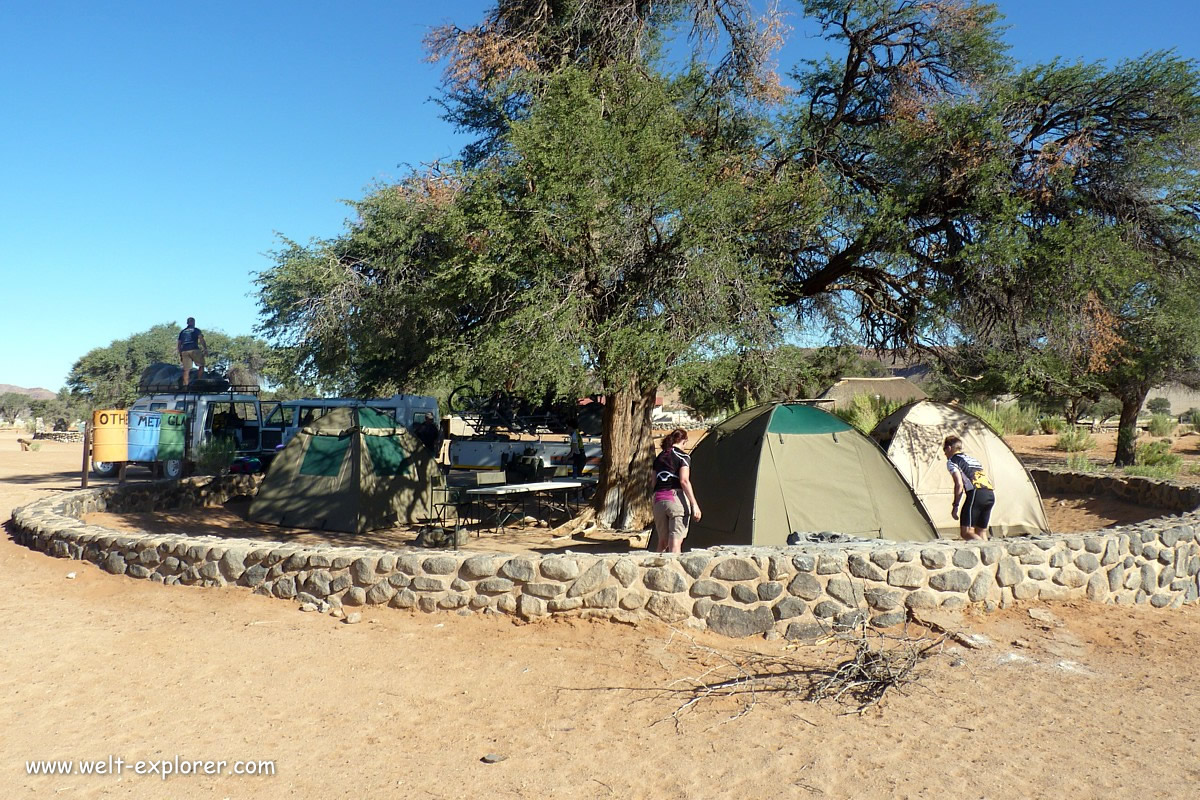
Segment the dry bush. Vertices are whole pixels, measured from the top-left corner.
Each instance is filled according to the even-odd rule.
[[[862,713],[880,703],[890,690],[905,693],[920,681],[924,673],[919,668],[924,660],[941,652],[946,636],[912,635],[907,627],[899,634],[874,630],[864,622],[853,630],[824,636],[810,643],[787,645],[785,652],[777,655],[742,651],[728,652],[700,645],[687,635],[676,631],[671,637],[683,636],[688,640],[691,653],[711,665],[699,674],[682,678],[669,685],[667,691],[684,699],[669,716],[678,728],[686,714],[704,703],[731,700],[736,704],[730,720],[749,714],[761,697],[771,696],[817,703],[828,702],[847,707],[846,713]],[[819,651],[827,646],[846,654],[831,667],[820,663],[829,657]]]

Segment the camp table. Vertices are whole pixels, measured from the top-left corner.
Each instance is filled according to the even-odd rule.
[[[470,499],[478,499],[492,514],[497,532],[513,513],[505,514],[504,506],[507,501],[519,501],[523,512],[526,501],[532,498],[537,502],[540,510],[542,497],[557,492],[563,492],[563,498],[565,502],[572,491],[582,488],[584,482],[575,480],[556,480],[550,481],[480,487],[466,490],[465,495]]]

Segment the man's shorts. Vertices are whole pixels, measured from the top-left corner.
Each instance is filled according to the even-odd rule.
[[[995,501],[994,491],[987,489],[977,489],[966,493],[960,517],[960,523],[962,527],[988,528],[990,521],[990,517]]]
[[[181,352],[182,366],[184,373],[189,372],[193,365],[201,368],[205,366],[205,356],[202,350],[190,350]]]

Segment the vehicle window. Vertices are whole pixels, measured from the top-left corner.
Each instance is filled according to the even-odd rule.
[[[264,424],[269,427],[290,427],[293,425],[296,410],[294,406],[278,405],[271,411]]]
[[[158,411],[166,408],[168,403],[162,402],[155,402],[150,404],[149,411]]]

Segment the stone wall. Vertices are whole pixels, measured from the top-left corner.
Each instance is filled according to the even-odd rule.
[[[15,535],[23,544],[59,557],[87,560],[112,573],[169,584],[235,586],[317,607],[380,605],[417,610],[504,613],[530,619],[549,614],[570,613],[630,622],[646,617],[738,636],[776,632],[796,639],[864,621],[879,627],[903,622],[909,608],[959,609],[974,604],[989,610],[1019,601],[1081,599],[1107,603],[1148,603],[1156,607],[1174,607],[1197,600],[1200,568],[1200,497],[1194,488],[1135,478],[1104,478],[1035,471],[1042,491],[1103,493],[1188,513],[1115,529],[1082,534],[1052,535],[986,542],[814,544],[783,548],[718,548],[670,556],[648,553],[518,555],[408,549],[389,551],[190,536],[117,533],[79,520],[88,511],[145,511],[221,504],[234,496],[254,494],[260,476],[234,476],[83,490],[42,500],[14,511]]]

